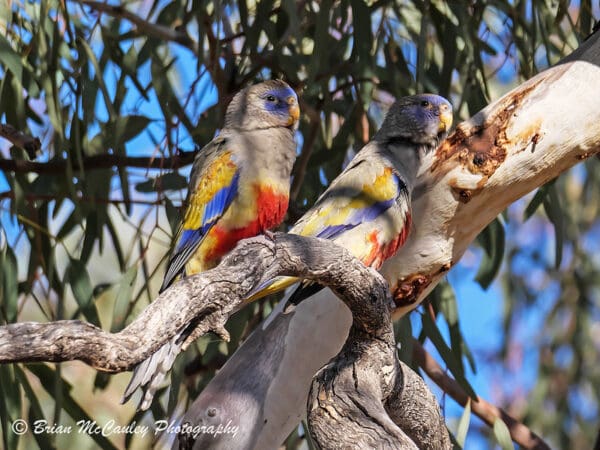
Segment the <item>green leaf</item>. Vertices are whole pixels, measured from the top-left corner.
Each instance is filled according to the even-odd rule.
[[[315,31],[313,40],[314,44],[311,61],[308,67],[307,73],[310,79],[315,80],[322,68],[326,67],[329,54],[331,50],[331,38],[329,34],[329,12],[333,6],[333,0],[324,0],[319,6],[321,13],[316,15],[316,20]]]
[[[470,397],[475,398],[476,394],[470,383],[466,379],[464,375],[462,364],[456,357],[455,355],[445,342],[437,326],[429,316],[428,314],[423,314],[422,319],[423,333],[429,338],[440,355],[442,359],[456,380],[465,390]]]
[[[114,305],[111,332],[116,332],[121,330],[124,325],[131,300],[134,285],[137,275],[137,266],[134,265],[128,269],[118,286],[118,290]]]
[[[89,275],[85,266],[80,260],[75,259],[71,259],[66,271],[66,281],[70,284],[72,292],[79,306],[80,310],[88,321],[100,327],[100,322],[96,308],[93,299],[93,289]]]
[[[109,137],[113,140],[115,147],[118,147],[139,135],[153,120],[143,115],[129,115],[127,116],[119,116],[109,123],[108,126]]]
[[[511,437],[510,433],[505,423],[499,418],[497,418],[494,423],[493,430],[494,437],[495,437],[502,450],[514,450],[514,446]]]
[[[557,270],[560,266],[562,259],[564,236],[564,221],[563,217],[564,213],[561,207],[557,189],[555,184],[553,184],[548,186],[548,193],[543,202],[544,209],[549,219],[554,226],[555,234],[555,267]]]
[[[496,276],[501,266],[503,260],[505,243],[505,236],[504,227],[499,216],[493,221],[477,236],[477,241],[485,252],[475,279],[482,287],[483,289],[487,289]]]
[[[556,179],[555,179],[550,182],[540,187],[530,202],[525,209],[524,214],[524,221],[528,220],[536,211],[543,202],[547,195],[548,191],[550,185],[554,183]]]
[[[15,365],[0,365],[0,419],[2,431],[2,441],[5,449],[17,448],[20,436],[12,431],[11,425],[14,420],[20,417],[21,411],[21,390],[13,374]]]
[[[0,34],[0,62],[7,70],[11,71],[15,79],[21,83],[23,71],[23,66],[22,62],[21,57],[12,47],[9,42],[5,36]]]
[[[21,387],[22,387],[29,402],[29,408],[28,423],[32,424],[39,420],[45,420],[44,414],[36,394],[30,384],[24,372],[15,364],[15,374]],[[50,435],[46,433],[33,433],[34,438],[38,444],[40,449],[54,449],[56,447],[49,437]]]
[[[84,39],[80,38],[79,37],[78,42],[84,50],[89,60],[94,68],[95,74],[95,79],[98,83],[100,89],[104,99],[104,104],[106,107],[110,118],[114,118],[118,116],[113,106],[112,98],[110,98],[109,91],[106,86],[104,82],[103,72],[95,55],[92,49]]]
[[[0,266],[2,269],[0,276],[1,281],[0,286],[0,303],[5,311],[7,323],[16,322],[18,309],[18,268],[16,256],[11,248],[7,245],[0,253]]]
[[[68,382],[63,379],[61,385],[61,390],[57,393],[55,390],[55,372],[52,368],[45,364],[27,364],[26,366],[29,371],[37,377],[46,392],[53,397],[56,401],[60,401],[64,409],[71,418],[76,422],[81,420],[85,422],[95,422],[81,407],[70,394],[72,387]],[[109,450],[116,450],[116,448],[106,437],[101,434],[95,433],[89,433],[89,435],[102,449]],[[56,399],[57,395],[60,395],[61,399]],[[101,427],[102,423],[97,425]]]
[[[187,187],[188,183],[187,178],[176,172],[171,172],[161,175],[155,178],[151,178],[136,185],[135,187],[136,191],[145,193],[156,192],[161,192],[167,190],[179,190]]]
[[[350,0],[350,4],[352,8],[353,16],[354,37],[353,44],[353,50],[361,63],[365,64],[371,60],[371,53],[373,42],[373,37],[371,21],[371,13],[367,4],[367,3],[362,0]]]
[[[466,440],[467,433],[469,428],[471,412],[471,399],[469,398],[459,421],[456,433],[456,440],[462,449],[463,448]]]

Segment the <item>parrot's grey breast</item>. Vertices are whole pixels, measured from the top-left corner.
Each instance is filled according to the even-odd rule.
[[[244,154],[244,163],[255,167],[258,171],[267,173],[271,176],[287,181],[290,177],[292,168],[296,157],[296,142],[293,130],[282,127],[274,127],[272,128],[248,131],[239,134],[236,144]]]

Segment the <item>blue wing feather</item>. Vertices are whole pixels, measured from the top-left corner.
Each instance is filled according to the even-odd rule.
[[[365,208],[357,209],[347,218],[345,223],[327,226],[326,226],[315,236],[324,239],[332,239],[344,232],[353,228],[362,223],[372,221],[392,206],[396,200],[396,196],[393,197],[384,201],[376,202]],[[394,172],[392,178],[396,187],[396,193],[404,188],[404,184]]]
[[[206,205],[204,211],[200,228],[196,229],[182,229],[179,239],[169,262],[167,271],[164,278],[160,291],[161,292],[171,285],[175,278],[183,272],[187,262],[197,249],[208,232],[223,214],[232,202],[238,191],[240,174],[239,169],[232,179],[230,184],[220,189]]]

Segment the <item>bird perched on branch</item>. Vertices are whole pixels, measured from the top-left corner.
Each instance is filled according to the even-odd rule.
[[[291,171],[296,155],[295,133],[299,117],[298,99],[294,91],[283,81],[271,80],[248,87],[236,94],[227,108],[224,126],[218,135],[197,154],[193,165],[183,220],[176,237],[176,244],[170,258],[160,293],[180,278],[198,273],[214,268],[239,240],[255,236],[280,224],[288,207]],[[150,406],[153,396],[173,362],[190,330],[184,329],[148,359],[138,365],[124,394],[122,402],[126,402],[139,386],[144,392],[138,408],[144,410]]]
[[[331,184],[314,205],[291,229],[290,233],[332,240],[349,251],[366,265],[377,269],[403,245],[409,233],[411,224],[411,195],[423,153],[432,152],[446,136],[452,123],[452,107],[445,98],[430,93],[400,98],[392,105],[380,129],[360,151],[346,168]],[[247,301],[251,301],[284,289],[301,280],[293,277],[279,277],[259,287]],[[302,281],[287,301],[288,306],[296,304],[324,288],[313,281]]]

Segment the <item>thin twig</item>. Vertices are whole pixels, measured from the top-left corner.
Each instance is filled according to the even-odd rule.
[[[114,17],[125,19],[135,25],[139,31],[143,32],[146,36],[150,36],[165,41],[169,41],[176,42],[188,48],[197,54],[199,48],[198,43],[187,34],[179,29],[174,29],[164,26],[155,24],[147,21],[129,11],[122,6],[114,6],[102,2],[87,0],[75,0],[79,3],[88,6],[97,11],[102,12]]]
[[[136,204],[153,206],[157,206],[163,204],[163,199],[159,199],[150,201],[146,200],[138,200],[114,199],[90,197],[77,197],[71,200],[79,202],[119,205],[126,204]],[[35,194],[29,193],[24,195],[25,201],[32,202],[38,200],[49,201],[66,198],[64,195],[42,194]],[[0,193],[0,199],[14,199],[15,195],[14,191],[5,191]]]
[[[0,124],[0,136],[10,141],[14,145],[23,148],[31,159],[35,158],[37,152],[41,150],[41,143],[39,138],[30,136],[16,129],[12,125],[6,124]]]
[[[480,397],[471,400],[471,411],[491,427],[497,419],[501,419],[505,423],[509,430],[512,440],[525,449],[546,450],[550,450],[550,447],[538,436],[526,426],[511,416],[504,410],[493,405]],[[437,362],[423,347],[418,340],[413,340],[413,359],[439,387],[461,405],[465,406],[470,398],[457,381],[449,377]]]
[[[72,161],[72,168],[74,172],[81,169],[87,170],[104,169],[114,167],[133,167],[159,169],[168,168],[173,169],[182,167],[193,162],[195,152],[181,152],[171,157],[164,158],[144,157],[132,157],[128,156],[104,154],[84,157],[81,164],[77,161]],[[45,162],[36,162],[21,160],[0,159],[0,170],[24,173],[60,174],[65,172],[67,167],[67,160],[63,159],[56,159]]]

